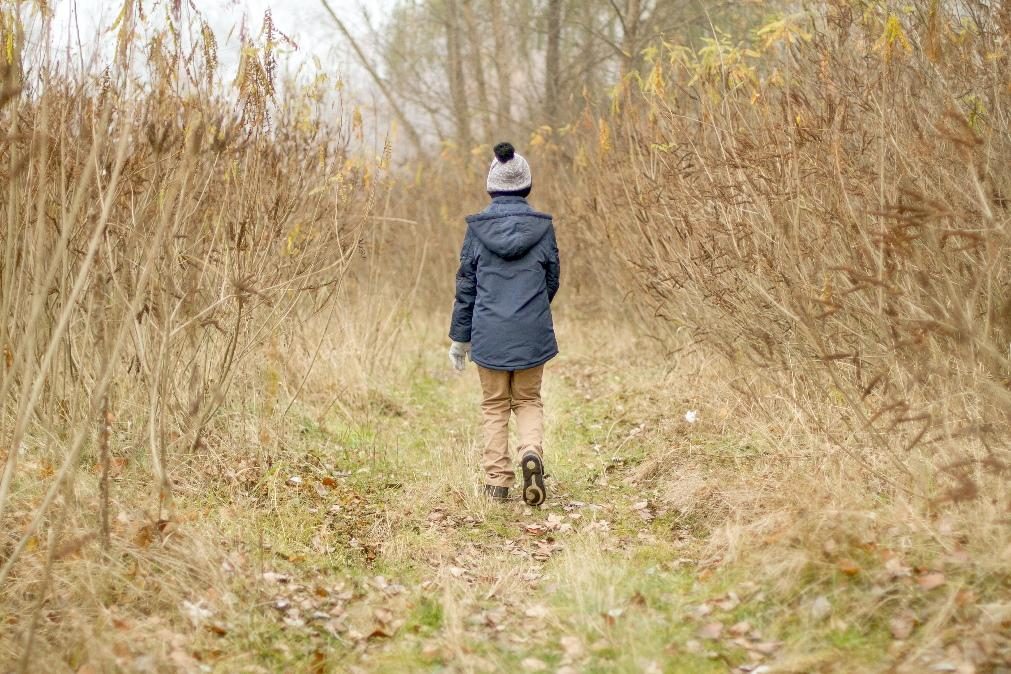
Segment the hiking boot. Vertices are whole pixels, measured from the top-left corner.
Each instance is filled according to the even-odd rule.
[[[484,487],[484,495],[494,500],[505,501],[509,498],[509,488],[504,486],[486,485]]]
[[[544,483],[544,469],[542,460],[538,454],[532,451],[527,451],[521,459],[521,466],[523,477],[523,498],[526,505],[537,506],[544,502],[546,495],[546,491]]]

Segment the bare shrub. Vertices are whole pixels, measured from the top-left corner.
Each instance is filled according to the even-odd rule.
[[[117,59],[98,80],[63,69],[40,52],[27,53],[18,5],[0,10],[6,52],[0,56],[2,231],[0,270],[0,369],[0,443],[3,465],[0,492],[0,587],[16,577],[26,552],[43,547],[46,579],[30,590],[35,610],[19,619],[27,659],[38,613],[47,595],[54,563],[74,535],[95,531],[109,547],[109,462],[117,458],[146,463],[152,476],[150,498],[144,505],[156,535],[173,516],[172,467],[208,451],[206,437],[249,357],[278,335],[292,333],[305,318],[331,308],[351,263],[363,253],[364,236],[389,151],[372,167],[349,152],[357,124],[322,74],[310,87],[276,81],[273,51],[281,37],[267,16],[259,39],[246,38],[234,95],[216,88],[217,47],[213,33],[197,16],[191,25],[178,17],[143,45],[133,30],[145,19],[130,12],[120,18]],[[78,486],[78,477],[94,463],[100,478],[97,494]]]
[[[1006,57],[998,45],[1009,39],[1007,6],[996,3],[914,3],[911,13],[881,2],[861,14],[848,3],[830,2],[807,14],[778,21],[759,31],[755,49],[718,35],[695,53],[669,45],[656,52],[650,77],[626,80],[615,95],[613,112],[572,142],[572,153],[587,160],[578,192],[609,205],[603,214],[587,200],[574,202],[570,217],[622,255],[656,314],[698,346],[720,352],[734,368],[762,373],[759,385],[748,385],[756,406],[774,416],[783,412],[764,397],[773,390],[804,411],[811,428],[878,474],[928,497],[958,500],[975,496],[979,474],[1002,474],[1007,468],[1006,430],[1009,410],[1008,252],[1009,130]],[[936,489],[938,469],[945,487]]]

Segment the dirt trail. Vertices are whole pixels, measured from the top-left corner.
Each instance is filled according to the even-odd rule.
[[[498,505],[476,494],[480,479],[478,389],[473,368],[458,377],[428,362],[413,373],[408,389],[372,405],[381,411],[364,425],[312,430],[324,441],[316,459],[300,470],[313,484],[280,491],[282,500],[295,497],[319,514],[307,553],[292,552],[306,532],[272,544],[259,589],[259,611],[265,618],[258,656],[287,666],[355,671],[446,671],[659,672],[756,671],[780,646],[760,631],[748,602],[763,595],[752,583],[736,583],[731,591],[698,556],[700,519],[659,505],[649,479],[649,463],[688,439],[689,424],[661,388],[663,375],[629,370],[600,359],[560,358],[549,366],[545,387],[549,500],[540,508],[529,508],[517,500]],[[222,667],[253,665],[249,660],[225,658]],[[271,622],[285,634],[270,634]],[[278,525],[264,521],[265,532]]]
[[[371,395],[360,414],[303,419],[295,435],[281,440],[284,455],[248,489],[253,523],[236,536],[241,545],[221,564],[233,566],[231,622],[199,633],[191,647],[217,671],[477,672],[628,672],[917,671],[946,657],[939,646],[896,640],[897,620],[907,619],[913,631],[928,591],[917,577],[895,575],[896,559],[886,548],[835,549],[788,539],[800,531],[788,504],[795,501],[775,450],[737,432],[732,413],[680,395],[690,378],[650,362],[576,351],[549,364],[545,387],[549,499],[542,507],[490,502],[480,495],[480,426],[476,372],[453,374],[435,349],[421,354],[411,369],[396,376],[399,385]],[[876,618],[882,591],[891,597],[893,620]],[[927,658],[906,669],[889,664],[917,657]],[[757,503],[760,527],[744,528]],[[697,421],[684,417],[701,403]],[[826,544],[843,540],[826,531]]]

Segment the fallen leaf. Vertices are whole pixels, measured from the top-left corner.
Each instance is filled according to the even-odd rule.
[[[525,616],[532,618],[541,618],[545,617],[549,615],[549,611],[547,607],[543,605],[531,605],[525,612]]]
[[[890,619],[889,624],[890,631],[894,639],[901,640],[905,640],[911,635],[915,625],[916,619],[915,615],[909,611],[905,611]]]
[[[832,607],[830,601],[823,595],[819,595],[812,603],[809,610],[812,618],[817,621],[823,620],[825,618],[831,613]]]
[[[723,611],[731,611],[741,604],[738,596],[734,591],[729,592],[723,597],[717,599],[712,602],[716,607]]]
[[[203,606],[203,602],[201,601],[194,603],[184,600],[181,605],[182,611],[194,626],[198,626],[205,620],[213,616],[213,611]]]
[[[753,650],[765,655],[770,655],[780,648],[783,642],[758,642],[750,645],[749,649]]]
[[[129,459],[125,457],[113,457],[110,462],[110,469],[109,473],[110,477],[115,478],[120,477],[129,463]]]
[[[837,565],[840,571],[845,575],[854,576],[860,573],[860,568],[852,559],[843,559],[838,561]]]
[[[751,626],[749,622],[745,621],[742,621],[735,624],[729,628],[730,633],[735,636],[742,636],[746,634],[751,631]]]
[[[561,546],[554,543],[549,540],[538,540],[533,542],[535,549],[530,555],[534,560],[543,562],[548,560],[555,551],[561,547]],[[519,554],[523,554],[521,550]]]
[[[964,608],[964,607],[976,602],[976,596],[974,591],[970,589],[961,589],[956,593],[955,600],[957,605]]]
[[[319,650],[315,650],[311,656],[310,671],[314,674],[324,674],[328,671],[326,654]]]
[[[520,664],[524,671],[531,672],[539,672],[547,669],[547,664],[543,661],[533,657],[529,657],[522,660]]]
[[[629,598],[628,603],[630,606],[645,607],[649,604],[648,603],[646,598],[641,592],[637,591]]]
[[[890,578],[895,579],[911,575],[910,567],[906,566],[898,557],[891,557],[885,562],[884,567],[889,574]]]
[[[370,640],[378,638],[389,638],[393,636],[393,632],[384,626],[377,626],[367,635],[366,639]]]
[[[94,532],[89,532],[64,543],[55,549],[53,553],[53,558],[57,560],[74,556],[84,548],[95,536]]]
[[[696,635],[701,638],[715,640],[720,638],[722,634],[724,626],[721,622],[710,622],[712,623],[707,623],[700,627]]]
[[[945,583],[945,577],[943,573],[937,572],[933,572],[931,573],[927,573],[917,577],[916,582],[921,588],[928,591],[939,587]]]
[[[692,613],[695,617],[700,618],[707,616],[712,612],[712,607],[707,604],[701,604],[692,609]]]
[[[188,653],[181,649],[175,649],[169,654],[169,658],[179,671],[193,671],[198,669],[198,662]]]
[[[527,533],[535,536],[539,536],[544,534],[548,532],[548,527],[543,524],[539,523],[532,523],[526,524],[523,528]]]
[[[561,636],[560,643],[567,658],[574,660],[581,658],[585,651],[582,641],[579,637],[572,635]]]
[[[314,550],[322,554],[331,554],[335,549],[335,547],[327,544],[323,531],[319,531],[311,538],[311,544]]]
[[[205,629],[215,635],[220,637],[228,635],[228,630],[226,626],[220,623],[212,622],[205,625]]]
[[[691,654],[701,654],[703,651],[703,647],[701,643],[696,640],[692,639],[686,641],[684,645],[685,651]]]

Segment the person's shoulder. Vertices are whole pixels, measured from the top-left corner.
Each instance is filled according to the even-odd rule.
[[[529,217],[553,221],[552,215],[534,208],[525,200],[504,204],[489,203],[482,211],[465,216],[467,224],[475,224],[480,222],[502,218]]]
[[[467,215],[464,218],[468,225],[497,217],[497,214],[490,212],[489,208],[486,208],[479,212]]]
[[[549,221],[553,219],[551,214],[537,209],[532,206],[529,202],[525,201],[524,203],[526,207],[525,213],[533,217],[549,220]]]

